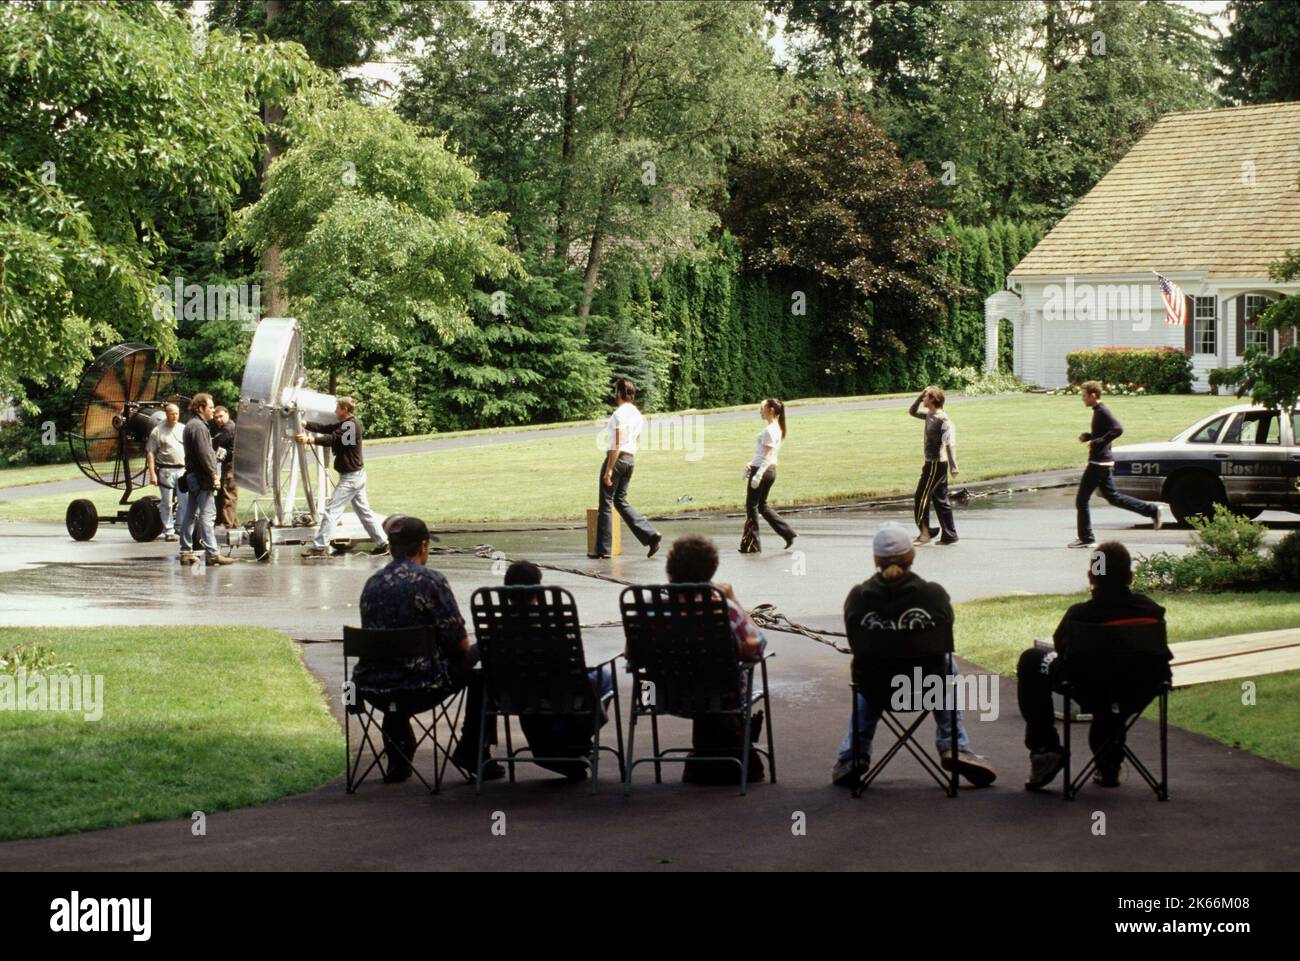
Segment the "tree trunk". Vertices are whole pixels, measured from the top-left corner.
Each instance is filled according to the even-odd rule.
[[[264,299],[266,316],[284,316],[287,312],[287,301],[282,284],[283,271],[279,247],[273,245],[267,249],[263,257],[262,267],[266,278],[267,295]],[[283,149],[275,130],[284,120],[285,112],[283,106],[263,103],[263,121],[269,127],[265,141],[266,147],[261,164],[261,184],[264,192],[266,188],[268,172],[273,161],[281,155]],[[283,13],[283,0],[267,0],[266,15],[268,30],[271,22]]]
[[[576,68],[573,47],[571,4],[566,2],[560,5],[563,36],[564,91],[562,101],[562,126],[561,171],[556,212],[556,234],[554,255],[567,265],[571,236],[570,213],[569,209],[574,147],[574,130],[576,114]]]

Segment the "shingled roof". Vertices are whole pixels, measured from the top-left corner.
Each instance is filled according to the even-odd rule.
[[[1172,113],[1162,118],[1069,212],[1012,271],[1012,278],[1023,279],[1037,275],[1201,271],[1214,278],[1267,277],[1268,267],[1287,250],[1300,246],[1300,101],[1208,111]]]

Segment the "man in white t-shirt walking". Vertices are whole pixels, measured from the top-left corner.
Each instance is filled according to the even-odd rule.
[[[642,545],[648,547],[648,557],[653,557],[660,545],[661,536],[649,522],[627,502],[627,491],[634,466],[634,458],[645,419],[635,405],[636,387],[630,380],[620,378],[615,385],[617,406],[608,423],[609,445],[606,457],[602,464],[599,488],[599,508],[595,553],[589,554],[590,558],[609,558],[612,550],[612,511],[616,510]]]

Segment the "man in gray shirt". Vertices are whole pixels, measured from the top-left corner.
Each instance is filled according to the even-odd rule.
[[[177,541],[175,530],[176,517],[183,515],[186,497],[179,485],[184,469],[183,429],[179,421],[179,407],[172,402],[165,405],[166,421],[154,428],[146,442],[146,458],[149,483],[156,485],[160,493],[160,508],[165,541]]]
[[[948,477],[959,474],[955,453],[955,428],[944,410],[945,396],[941,388],[932,385],[925,388],[908,410],[911,415],[925,421],[924,436],[924,455],[925,461],[914,499],[914,516],[919,532],[914,543],[923,544],[932,541],[933,533],[929,525],[930,509],[932,504],[938,516],[942,535],[939,542],[944,545],[955,544],[958,540],[953,512],[948,497]],[[926,413],[919,412],[923,405]]]

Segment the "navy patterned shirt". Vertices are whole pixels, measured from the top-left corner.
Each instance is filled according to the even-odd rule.
[[[419,657],[390,662],[360,658],[353,672],[353,680],[358,688],[369,690],[411,690],[434,686],[449,690],[446,647],[457,645],[465,632],[464,622],[446,576],[407,557],[393,560],[367,579],[360,598],[361,627],[369,629],[392,629],[429,625],[436,629],[440,655],[432,665],[429,658]]]

